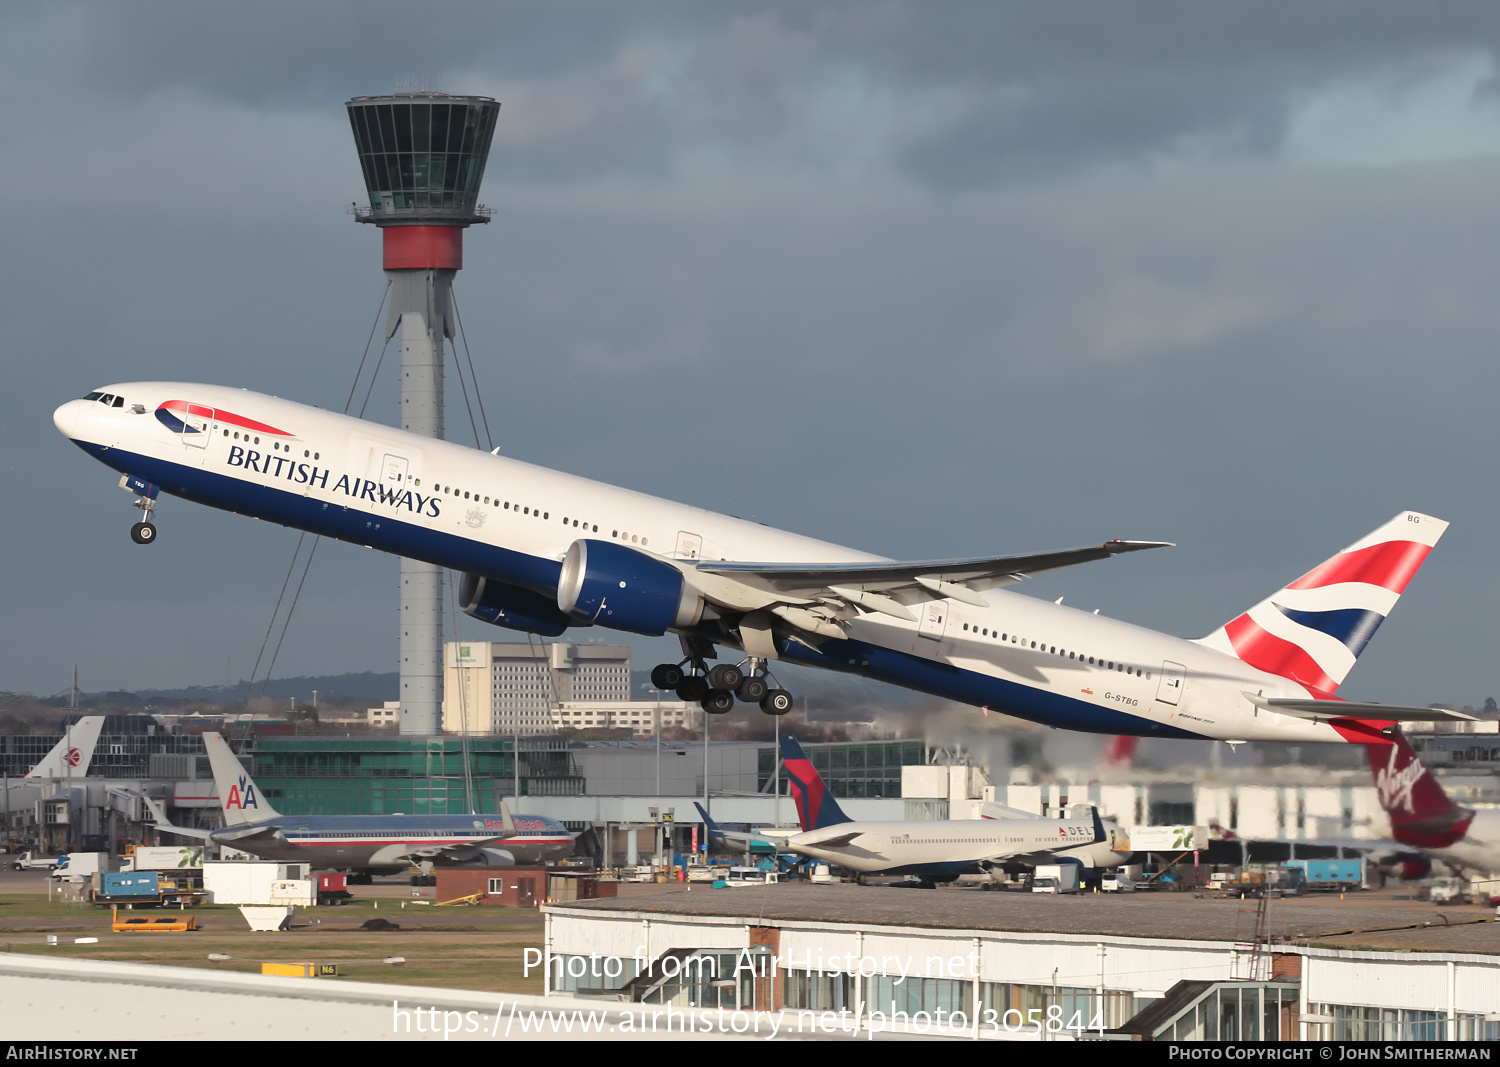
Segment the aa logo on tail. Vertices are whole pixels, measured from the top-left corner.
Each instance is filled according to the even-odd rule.
[[[231,786],[228,797],[224,801],[225,810],[238,808],[242,810],[252,808],[258,809],[258,801],[256,797],[254,784],[246,776],[241,776],[237,784]]]

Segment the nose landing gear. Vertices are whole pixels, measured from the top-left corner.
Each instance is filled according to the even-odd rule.
[[[156,542],[157,531],[153,521],[159,487],[132,475],[123,475],[120,481],[120,486],[135,494],[133,506],[142,510],[143,514],[142,520],[131,527],[130,535],[135,544],[146,545]]]
[[[764,713],[776,716],[784,715],[792,709],[795,700],[787,690],[771,687],[763,660],[753,657],[747,660],[744,667],[732,664],[719,664],[709,669],[701,650],[696,650],[678,664],[660,664],[651,671],[651,681],[654,689],[674,691],[682,701],[699,703],[707,713],[718,715],[731,711],[736,701],[759,705]]]

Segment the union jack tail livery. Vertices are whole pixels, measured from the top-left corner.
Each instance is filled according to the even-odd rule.
[[[1198,642],[1232,656],[1259,670],[1293,680],[1321,699],[1332,696],[1448,525],[1445,521],[1415,512],[1404,512]]]
[[[805,832],[846,823],[852,821],[841,809],[795,738],[783,734],[781,741],[781,747],[790,787],[798,812],[801,828]]]
[[[1447,849],[1465,836],[1475,815],[1474,811],[1454,804],[1419,758],[1402,733],[1398,730],[1391,733],[1391,745],[1367,745],[1366,750],[1379,800],[1390,819],[1394,839],[1399,843],[1422,849]]]

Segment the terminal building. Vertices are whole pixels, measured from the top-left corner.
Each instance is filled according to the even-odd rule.
[[[632,701],[630,648],[625,645],[552,643],[451,642],[445,646],[443,725],[446,734],[524,736],[547,735],[562,729],[629,729],[637,736],[654,736],[664,727],[697,728],[701,723],[701,708],[678,700]]]

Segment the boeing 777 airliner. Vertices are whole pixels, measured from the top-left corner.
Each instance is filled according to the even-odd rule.
[[[745,700],[777,715],[791,707],[791,695],[768,686],[764,667],[777,659],[853,673],[1064,729],[1152,737],[1389,743],[1384,731],[1400,720],[1463,717],[1453,712],[1341,701],[1334,692],[1448,524],[1406,511],[1204,638],[1190,641],[1000,589],[1032,575],[1164,544],[1117,540],[1077,549],[983,558],[900,562],[246,390],[171,381],[107,385],[56,409],[54,423],[79,448],[116,470],[146,516],[131,531],[138,543],[153,542],[159,492],[461,571],[464,612],[499,626],[549,636],[590,625],[650,635],[679,634],[684,659],[655,668],[653,683],[718,714]],[[744,651],[710,668],[720,648]]]

